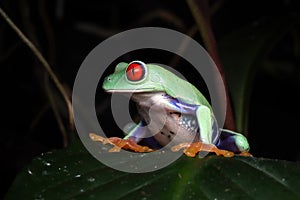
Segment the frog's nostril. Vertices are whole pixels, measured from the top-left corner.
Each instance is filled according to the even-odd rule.
[[[110,81],[113,79],[110,77],[109,76],[107,80]]]

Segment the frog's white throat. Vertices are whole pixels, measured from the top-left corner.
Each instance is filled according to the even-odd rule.
[[[152,105],[154,104],[158,104],[163,102],[166,103],[168,102],[168,98],[169,96],[164,92],[142,92],[138,93],[133,93],[131,97],[131,99],[140,105],[143,105],[147,107]]]

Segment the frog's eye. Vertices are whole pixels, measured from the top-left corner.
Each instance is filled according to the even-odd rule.
[[[128,64],[126,71],[126,75],[128,80],[136,82],[137,81],[141,81],[145,76],[146,70],[146,66],[143,62],[139,61],[134,61]]]

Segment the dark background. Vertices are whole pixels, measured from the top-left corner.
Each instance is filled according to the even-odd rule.
[[[15,1],[1,0],[0,5],[21,30],[35,43],[52,66],[60,80],[71,95],[72,87],[77,71],[84,59],[91,50],[102,41],[112,35],[121,31],[133,28],[147,26],[157,26],[169,28],[185,33],[196,23],[185,1],[157,0],[140,2],[136,0],[126,1],[75,1],[59,0],[55,1],[43,0],[36,1],[20,0]],[[49,150],[63,147],[62,136],[49,102],[49,92],[53,95],[63,122],[66,127],[68,123],[65,105],[55,87],[34,55],[12,30],[2,18],[0,18],[0,53],[2,105],[1,113],[2,117],[0,143],[1,173],[1,180],[4,185],[1,189],[0,194],[4,195],[19,170],[34,157]],[[277,43],[265,58],[275,61],[276,66],[271,69],[261,66],[256,72],[252,87],[249,91],[251,95],[248,134],[252,154],[259,157],[282,159],[293,161],[300,160],[300,151],[298,139],[300,118],[299,114],[300,72],[299,64],[300,58],[300,35],[299,26]],[[228,1],[209,1],[211,6],[219,4],[220,8],[212,15],[212,27],[217,41],[221,40],[226,34],[266,17],[270,18],[291,15],[299,16],[299,1],[295,0],[267,1],[252,0],[240,1],[236,0]],[[174,55],[156,50],[141,50],[122,56],[118,60],[130,61],[135,59],[139,59],[145,62],[158,62],[168,64]],[[114,124],[109,111],[109,95],[104,94],[99,87],[97,110],[100,114],[99,122],[107,125],[106,129],[121,137],[121,132]],[[191,75],[191,68],[185,61],[180,60],[175,67],[185,75],[188,80],[196,85],[198,80]],[[193,38],[203,45],[201,37],[198,32]],[[112,72],[115,63],[112,63],[105,74]]]

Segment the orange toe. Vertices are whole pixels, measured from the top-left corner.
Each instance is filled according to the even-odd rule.
[[[90,133],[89,136],[92,139],[90,140],[101,142],[104,144],[108,144],[108,143],[114,146],[110,150],[109,148],[109,152],[120,152],[122,148],[123,149],[129,150],[137,152],[149,152],[154,151],[154,150],[146,146],[142,146],[131,140],[124,139],[116,137],[113,137],[107,138],[97,135],[93,133]]]

